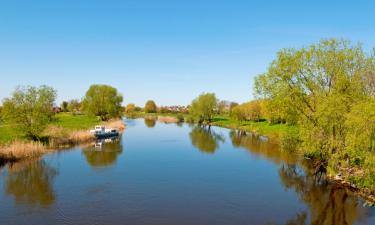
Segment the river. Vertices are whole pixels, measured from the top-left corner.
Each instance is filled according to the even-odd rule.
[[[141,225],[196,225],[263,224],[292,225],[375,224],[375,209],[364,206],[365,201],[358,197],[345,188],[326,182],[323,177],[313,175],[295,156],[279,150],[277,145],[265,139],[219,127],[201,127],[185,124],[165,124],[150,120],[136,119],[126,119],[127,128],[120,139],[108,141],[96,146],[78,147],[45,155],[41,158],[5,165],[0,170],[0,224],[118,224]]]

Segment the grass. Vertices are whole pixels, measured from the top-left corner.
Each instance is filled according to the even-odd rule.
[[[257,122],[251,121],[244,121],[240,122],[234,119],[227,116],[215,116],[213,119],[212,124],[216,126],[225,127],[233,129],[239,129],[247,131],[259,133],[260,134],[269,136],[274,138],[278,138],[283,135],[289,130],[294,128],[293,126],[289,126],[285,124],[270,124],[266,121],[261,121]]]
[[[73,116],[71,113],[60,113],[55,116],[55,118],[51,124],[52,125],[58,126],[69,130],[76,130],[91,129],[96,125],[101,122],[97,117],[90,116],[84,115],[77,115]]]
[[[84,130],[92,129],[93,127],[101,122],[97,117],[90,116],[84,115],[78,115],[74,116],[70,113],[58,113],[50,125],[60,127],[69,131],[73,131]],[[14,129],[9,125],[0,123],[0,144],[8,144],[17,140],[26,140],[25,136],[20,135],[18,131]]]

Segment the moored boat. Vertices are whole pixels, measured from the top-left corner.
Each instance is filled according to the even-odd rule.
[[[99,139],[104,138],[115,137],[119,135],[119,131],[117,129],[113,128],[108,128],[110,129],[105,128],[105,126],[97,125],[99,126],[95,126],[95,129],[90,131],[91,134],[95,135],[95,137]]]

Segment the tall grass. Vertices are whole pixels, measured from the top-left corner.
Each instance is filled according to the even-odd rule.
[[[31,158],[39,156],[48,151],[46,147],[41,143],[40,142],[22,141],[17,140],[10,144],[3,146],[0,147],[0,158],[11,161],[18,160],[24,158]]]

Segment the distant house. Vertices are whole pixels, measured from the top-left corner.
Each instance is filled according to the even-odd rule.
[[[62,111],[61,107],[56,106],[54,107],[53,107],[52,111],[55,113],[60,113]]]
[[[180,113],[186,113],[188,112],[188,108],[184,106],[161,106],[159,109],[159,111],[163,112]]]

